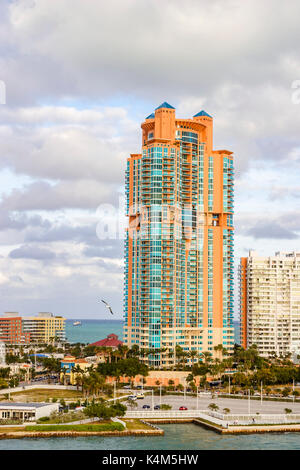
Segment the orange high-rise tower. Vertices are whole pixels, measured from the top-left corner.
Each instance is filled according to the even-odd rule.
[[[194,355],[207,351],[214,355],[216,346],[221,345],[231,353],[234,344],[232,323],[233,307],[233,162],[232,153],[226,150],[213,150],[213,119],[203,110],[190,119],[180,119],[175,117],[175,109],[167,103],[163,103],[142,124],[142,154],[131,154],[127,162],[126,180],[127,212],[129,223],[125,243],[125,320],[124,341],[128,346],[139,345],[141,356],[149,365],[167,367],[176,363],[176,344],[186,352],[194,351]]]

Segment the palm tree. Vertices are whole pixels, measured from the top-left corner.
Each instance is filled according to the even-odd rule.
[[[65,367],[64,366],[61,370],[61,372],[63,376],[63,382],[65,386],[66,384],[66,380],[67,368]]]
[[[171,378],[169,381],[168,379],[168,383],[169,387],[173,388],[174,386],[174,382]]]
[[[93,381],[91,377],[89,376],[83,376],[82,379],[82,388],[84,395],[85,398],[87,398],[89,397],[91,392],[93,388]]]
[[[188,353],[185,352],[181,346],[176,344],[175,350],[176,358],[176,364],[178,364],[178,365],[183,362],[185,357],[186,357]]]
[[[198,352],[196,350],[192,350],[189,352],[189,356],[192,360],[192,366],[194,365],[194,361],[198,355]]]
[[[82,381],[82,377],[81,376],[83,373],[83,369],[80,368],[79,364],[76,365],[76,366],[72,368],[72,371],[74,375],[75,381],[77,386],[77,390],[78,390],[78,386],[80,385]]]
[[[212,354],[210,352],[206,351],[203,352],[199,355],[204,359],[204,363],[207,364],[211,363],[212,361]]]
[[[119,351],[122,358],[122,359],[126,359],[128,354],[130,350],[129,349],[126,345],[119,345],[118,347],[118,351]]]
[[[227,351],[222,344],[221,344],[214,346],[214,351],[219,352],[221,357],[219,358],[221,358],[226,355],[227,355]]]
[[[127,400],[127,403],[128,405],[131,409],[132,411],[132,409],[137,407],[139,405],[135,402],[137,401],[131,400]]]
[[[138,345],[134,344],[129,351],[130,356],[135,357],[139,356],[140,354],[140,350]]]
[[[194,376],[191,372],[186,378],[186,380],[189,384],[190,383],[194,381]]]
[[[219,410],[219,406],[214,403],[211,403],[208,407],[209,409],[213,411],[217,411]]]
[[[79,386],[81,386],[82,388],[83,382],[83,377],[80,375],[76,374],[75,378],[75,382],[77,389],[78,390],[79,390]]]

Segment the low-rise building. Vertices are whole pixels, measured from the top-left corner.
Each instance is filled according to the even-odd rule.
[[[28,403],[6,402],[0,402],[0,420],[8,420],[35,421],[42,417],[50,416],[51,413],[59,411],[59,403],[53,403],[50,404],[46,403]]]
[[[73,356],[67,356],[63,357],[65,358],[61,361],[61,368],[60,379],[62,383],[66,384],[75,385],[76,383],[76,378],[85,373],[91,365],[85,358],[81,358],[77,359]],[[80,369],[80,372],[76,371]]]
[[[30,340],[30,333],[24,331],[23,327],[22,318],[17,312],[5,312],[1,318],[0,316],[0,341],[6,344],[19,344],[17,345],[25,344],[29,344]]]
[[[90,344],[89,346],[93,346],[99,348],[99,350],[96,354],[96,362],[99,363],[104,363],[110,355],[110,352],[118,349],[118,347],[123,345],[123,341],[119,340],[117,335],[112,333],[106,337],[106,338]]]
[[[114,350],[118,348],[118,346],[122,346],[123,344],[124,343],[120,340],[119,340],[117,335],[112,333],[106,337],[106,338],[93,343],[89,344],[89,346],[93,346],[101,348],[104,347],[108,347],[113,349]]]

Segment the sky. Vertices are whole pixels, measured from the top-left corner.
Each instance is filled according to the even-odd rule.
[[[112,318],[99,299],[104,298],[112,305],[116,319],[123,315],[123,238],[104,239],[99,236],[99,220],[106,207],[119,207],[123,192],[126,159],[130,153],[139,153],[141,145],[140,122],[165,100],[175,107],[177,116],[189,118],[204,108],[214,119],[214,148],[232,150],[235,156],[235,264],[252,249],[268,257],[276,251],[299,251],[300,219],[300,108],[299,1],[257,0],[109,0],[1,0],[0,5],[0,140],[0,312],[17,311],[25,315],[47,311],[73,318]]]

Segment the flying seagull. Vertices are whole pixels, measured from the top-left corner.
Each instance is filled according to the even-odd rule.
[[[111,307],[107,302],[102,299],[100,300],[105,304],[106,308],[108,308],[111,314],[114,314],[114,312],[113,312]]]

